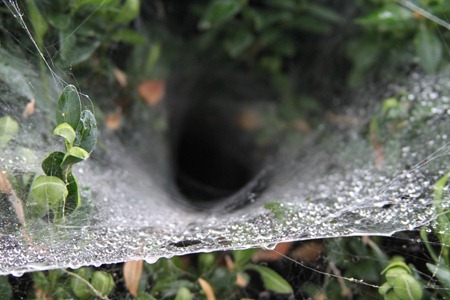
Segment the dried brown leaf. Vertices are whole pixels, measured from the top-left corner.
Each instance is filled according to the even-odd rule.
[[[267,261],[274,261],[282,259],[287,254],[293,243],[292,242],[289,242],[285,243],[281,243],[277,244],[274,250],[261,250],[255,253],[252,257],[252,261],[258,263],[256,262]]]
[[[314,241],[309,241],[311,242],[306,242],[302,244],[291,252],[289,256],[294,259],[296,260],[305,261],[311,261],[309,262],[317,261],[321,256],[324,249],[323,243]]]
[[[149,80],[142,82],[139,86],[138,91],[139,89],[139,94],[142,100],[152,107],[157,105],[160,102],[163,97],[165,93],[165,85],[164,81],[160,80]]]
[[[142,274],[144,261],[143,260],[139,260],[137,261],[128,261],[124,263],[123,270],[125,284],[127,288],[131,295],[132,295],[137,298],[139,284]]]
[[[122,113],[120,108],[117,108],[115,112],[111,113],[108,114],[105,119],[105,124],[108,129],[112,130],[116,130],[119,128],[120,128],[122,121]]]
[[[205,280],[199,277],[198,282],[202,289],[205,294],[207,300],[213,300],[217,299],[215,297],[214,291],[211,285]]]
[[[263,125],[263,121],[260,115],[256,110],[252,109],[245,109],[238,115],[237,120],[237,122],[238,126],[246,131],[251,132],[256,130],[262,127]]]
[[[35,99],[31,99],[26,105],[24,110],[22,114],[22,116],[26,119],[32,115],[34,113],[35,109]]]
[[[10,195],[12,192],[12,187],[10,182],[6,175],[3,171],[0,171],[0,193],[7,194],[5,195]]]
[[[121,70],[117,68],[114,68],[113,70],[113,74],[115,78],[121,87],[124,88],[128,85],[127,75]]]
[[[248,281],[246,277],[244,276],[242,272],[238,272],[240,273],[237,273],[236,278],[236,285],[242,288],[244,288],[248,285]]]
[[[19,199],[15,192],[12,188],[12,186],[8,178],[7,177],[5,172],[0,170],[0,192],[9,196],[8,198],[13,208],[20,223],[24,226],[26,226],[26,222],[25,215],[23,208],[23,204],[21,200]]]

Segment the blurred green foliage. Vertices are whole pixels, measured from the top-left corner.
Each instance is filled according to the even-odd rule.
[[[194,65],[200,62],[210,68],[210,72],[230,68],[258,74],[277,91],[281,100],[280,113],[286,119],[305,118],[321,109],[317,94],[317,85],[310,85],[309,77],[325,77],[330,73],[337,72],[336,85],[344,83],[355,86],[372,76],[393,80],[404,71],[418,66],[427,74],[437,73],[448,65],[450,33],[420,13],[401,5],[401,1],[381,0],[340,2],[305,0],[224,0],[198,1],[80,0],[27,0],[20,3],[39,49],[62,70],[84,68],[86,80],[93,76],[98,76],[98,65],[107,70],[128,60],[122,67],[138,80],[147,76],[164,76],[178,65],[181,55],[191,55],[191,65],[181,65],[196,70]],[[183,265],[183,258],[162,259],[151,265],[146,264],[141,281],[139,299],[169,298],[188,299],[203,293],[196,279],[204,278],[212,285],[217,297],[239,296],[242,290],[236,283],[238,275],[248,280],[252,271],[261,279],[265,290],[275,292],[291,292],[292,285],[272,270],[251,264],[250,259],[255,250],[233,251],[234,269],[227,268],[223,262],[223,253],[199,254],[196,262]],[[326,242],[326,260],[336,266],[346,278],[356,278],[375,284],[382,284],[379,273],[388,265],[389,255],[378,245],[382,238],[372,238],[374,244],[368,244],[358,239],[333,239]],[[55,299],[96,297],[85,282],[63,271],[33,272],[34,285]],[[442,288],[424,292],[431,299],[449,296],[450,260],[448,235],[441,235],[439,229],[434,233],[439,240],[439,253],[428,243],[428,234],[424,229],[422,238],[433,261],[425,266]],[[374,134],[389,130],[387,123],[400,127],[409,111],[395,98],[388,98],[383,102],[381,115],[373,118],[370,129]],[[83,268],[74,272],[104,294],[111,293],[114,283],[111,275],[91,268]],[[3,36],[18,40],[29,49],[31,45],[25,34],[18,31],[18,24],[5,7],[0,7],[0,21]],[[308,281],[300,287],[312,297],[319,292],[345,299],[340,281],[325,278],[322,286]],[[415,0],[410,2],[445,20],[450,14],[450,2],[445,0]],[[448,186],[446,175],[435,184],[435,207],[438,212],[438,228],[449,227],[449,214],[439,210],[443,191]],[[0,298],[11,298],[12,290],[6,277],[0,277]],[[309,65],[322,66],[319,74],[308,75]],[[367,295],[375,294],[362,285],[351,286]],[[410,266],[400,268],[416,279],[416,272]],[[395,289],[397,283],[393,279],[383,295]],[[123,50],[119,59],[112,57],[111,52],[118,49]],[[271,208],[276,215],[283,212],[273,202]],[[424,286],[427,281],[423,278],[419,280]],[[339,64],[333,64],[335,60],[343,61]]]

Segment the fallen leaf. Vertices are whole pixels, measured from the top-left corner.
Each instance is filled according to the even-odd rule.
[[[286,256],[293,243],[291,242],[287,242],[285,243],[281,243],[277,244],[274,250],[261,250],[255,253],[252,257],[252,261],[256,263],[263,261],[274,261],[279,260],[283,258]]]
[[[10,182],[7,177],[5,173],[2,171],[0,171],[0,192],[4,194],[9,195],[12,193],[12,188]]]
[[[263,121],[261,117],[257,111],[253,109],[245,109],[238,115],[237,119],[237,123],[239,127],[245,130],[250,132],[258,129],[262,127],[263,123]]]
[[[137,298],[139,284],[142,274],[144,260],[139,260],[137,261],[128,261],[124,263],[123,270],[125,284],[127,288],[131,295],[132,295]]]
[[[324,294],[320,293],[320,294],[314,296],[314,300],[326,300],[327,298]]]
[[[198,278],[198,282],[202,289],[205,294],[207,300],[214,300],[216,299],[214,293],[214,291],[211,285],[205,280],[201,278]]]
[[[31,99],[26,105],[24,110],[22,114],[25,119],[26,119],[32,115],[34,113],[35,109],[35,99]]]
[[[232,259],[230,255],[225,255],[224,259],[225,261],[226,266],[228,271],[233,271],[235,267],[234,261]]]
[[[112,130],[116,130],[119,128],[120,128],[122,121],[122,110],[119,108],[117,108],[115,112],[111,113],[108,114],[105,119],[105,124],[108,129]]]
[[[296,260],[303,261],[311,261],[309,262],[317,261],[321,256],[324,249],[323,248],[323,243],[315,241],[308,241],[310,242],[306,242],[302,243],[299,247],[297,247],[293,250],[291,252],[289,256],[292,258]]]
[[[139,86],[138,91],[139,89],[139,94],[142,100],[152,107],[157,105],[161,100],[165,93],[165,86],[164,81],[160,80],[149,80],[142,82]]]
[[[128,85],[127,75],[121,70],[117,68],[114,68],[113,70],[113,74],[115,78],[121,87],[124,88]]]
[[[238,272],[236,276],[236,285],[242,288],[245,288],[248,284],[248,279],[244,276],[242,272]]]
[[[23,204],[21,200],[18,197],[13,189],[11,184],[4,171],[0,170],[0,192],[4,194],[9,196],[8,198],[15,212],[16,216],[21,224],[26,227],[26,223],[25,214],[23,208]]]

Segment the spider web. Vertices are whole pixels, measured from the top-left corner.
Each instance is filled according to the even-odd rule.
[[[31,205],[26,199],[31,178],[40,172],[40,162],[50,152],[58,149],[59,142],[51,136],[53,115],[58,95],[66,83],[46,60],[44,53],[38,51],[49,72],[46,79],[33,66],[29,51],[11,52],[16,46],[0,47],[0,117],[8,116],[19,123],[19,131],[3,149],[0,158],[1,171],[16,188],[13,193],[2,193],[2,208],[0,214],[0,274],[20,275],[31,271],[104,264],[143,259],[151,263],[162,257],[201,252],[259,247],[271,249],[280,242],[367,235],[374,236],[389,236],[400,231],[415,231],[426,225],[433,231],[435,216],[433,184],[450,171],[450,79],[448,71],[433,77],[414,72],[406,76],[403,85],[374,84],[361,91],[349,91],[352,104],[336,113],[311,133],[291,132],[285,136],[279,148],[263,169],[271,174],[267,179],[267,187],[259,193],[245,188],[211,210],[197,210],[184,204],[184,200],[172,188],[168,150],[167,130],[160,130],[131,123],[126,134],[119,135],[102,128],[98,146],[92,157],[73,170],[82,185],[83,206],[62,223],[55,223],[49,218],[33,218]],[[400,94],[399,105],[408,109],[408,115],[397,131],[386,140],[382,149],[375,147],[368,131],[371,116],[380,111],[380,100]],[[6,5],[29,33],[16,1],[9,1]],[[447,213],[450,206],[448,190],[444,189],[441,208]],[[24,117],[24,110],[33,98],[36,103],[32,116]],[[248,204],[231,210],[229,204],[244,200]],[[142,120],[154,118],[151,112],[143,112]],[[86,95],[80,94],[87,105],[91,101]],[[259,182],[257,177],[248,184],[253,186]],[[440,229],[447,235],[450,231],[449,227]]]

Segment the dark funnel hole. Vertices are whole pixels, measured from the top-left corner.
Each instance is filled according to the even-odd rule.
[[[209,107],[195,106],[188,111],[180,125],[177,138],[173,144],[175,180],[178,191],[184,196],[189,203],[200,208],[210,208],[227,198],[231,197],[251,182],[255,175],[254,147],[251,139],[247,136],[230,121],[234,119],[231,112],[226,113],[212,109]]]

